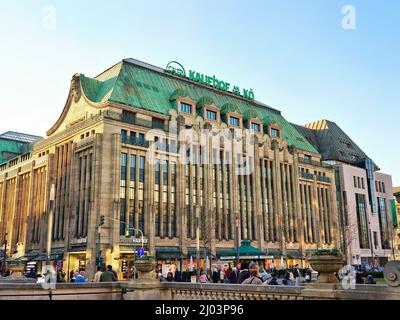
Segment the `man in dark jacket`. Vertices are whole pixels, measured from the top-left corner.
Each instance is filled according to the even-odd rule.
[[[271,276],[271,278],[269,282],[268,281],[268,285],[278,285],[277,279],[274,273],[272,273]]]
[[[250,272],[248,268],[248,263],[244,262],[241,265],[241,270],[239,274],[239,276],[237,282],[238,284],[242,284],[244,280],[245,280],[250,277]]]
[[[212,272],[212,277],[213,283],[218,283],[219,281],[219,273],[217,269],[214,269],[213,274]]]

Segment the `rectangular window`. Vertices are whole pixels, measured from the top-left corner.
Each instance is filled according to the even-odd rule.
[[[386,199],[384,198],[378,197],[378,208],[379,222],[381,239],[382,249],[390,249],[389,233],[388,224],[387,214]]]
[[[357,177],[357,187],[360,188],[361,188],[361,186],[360,177]]]
[[[139,133],[138,138],[139,145],[140,144],[144,144],[145,140],[145,135],[143,133]]]
[[[207,110],[206,115],[207,115],[207,119],[212,120],[216,120],[217,118],[217,113],[215,111]]]
[[[251,123],[251,128],[253,131],[260,132],[260,125],[257,123]]]
[[[364,182],[364,178],[361,178],[361,185],[362,189],[365,189]]]
[[[354,183],[354,187],[357,188],[357,180],[356,176],[353,176]]]
[[[152,128],[159,129],[164,129],[164,121],[163,119],[153,118],[152,119]]]
[[[180,110],[181,112],[190,113],[191,115],[192,111],[192,106],[189,104],[181,102],[180,105]]]
[[[139,182],[144,182],[145,176],[145,158],[144,156],[140,156],[139,167]]]
[[[272,128],[271,129],[271,137],[278,138],[280,137],[280,133],[278,129]]]
[[[356,206],[358,227],[358,231],[360,247],[362,249],[368,249],[369,247],[368,229],[366,212],[365,203],[365,195],[360,194],[356,194]]]
[[[230,125],[237,126],[239,126],[239,118],[231,116],[230,119]]]
[[[127,143],[127,130],[122,129],[121,132],[121,142],[123,143]]]
[[[311,163],[311,156],[309,155],[304,155],[304,158],[305,162],[310,163]]]

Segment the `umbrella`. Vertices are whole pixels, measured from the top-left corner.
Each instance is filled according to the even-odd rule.
[[[194,257],[190,256],[190,272],[193,272],[193,258]]]

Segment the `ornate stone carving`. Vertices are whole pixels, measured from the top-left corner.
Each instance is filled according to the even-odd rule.
[[[385,265],[384,272],[384,277],[386,282],[389,286],[396,287],[400,287],[400,261],[395,260],[389,262]]]
[[[81,96],[81,87],[80,78],[80,74],[75,74],[72,79],[71,82],[71,93],[74,101],[76,104],[79,100]]]

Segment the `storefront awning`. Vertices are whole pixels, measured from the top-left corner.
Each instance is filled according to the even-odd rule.
[[[156,253],[156,258],[159,259],[178,259],[182,258],[182,254],[180,249],[179,247],[169,246],[155,247]]]
[[[21,259],[22,257],[23,259],[24,253],[16,253],[10,256],[10,257],[6,259],[7,262],[14,263]]]

